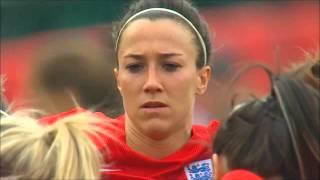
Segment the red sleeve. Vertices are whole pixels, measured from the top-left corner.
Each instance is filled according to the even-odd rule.
[[[254,173],[247,170],[233,170],[229,172],[222,177],[222,180],[263,180],[263,178],[255,174]]]
[[[208,126],[208,130],[210,137],[214,137],[216,134],[220,126],[220,121],[216,120],[212,120],[209,124]]]
[[[68,111],[59,113],[55,115],[47,116],[40,119],[40,123],[44,125],[49,125],[54,123],[60,119],[61,119],[68,116],[73,115],[77,113],[83,112],[87,111],[87,110],[80,108],[76,108],[72,109]]]
[[[68,116],[74,115],[78,113],[88,112],[95,116],[104,120],[109,120],[111,122],[115,120],[113,119],[108,117],[104,114],[100,112],[92,112],[88,110],[81,108],[75,108],[68,111],[59,113],[55,115],[47,116],[40,119],[40,123],[44,125],[49,125],[54,123]]]

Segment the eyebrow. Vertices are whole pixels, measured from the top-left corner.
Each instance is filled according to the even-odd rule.
[[[162,58],[167,58],[171,57],[182,56],[182,54],[181,53],[169,52],[167,53],[160,53],[159,57],[160,56]]]
[[[125,59],[130,58],[137,60],[144,60],[144,58],[145,60],[144,55],[140,54],[129,54],[124,56]]]
[[[165,53],[160,53],[158,56],[161,58],[167,58],[179,56],[181,56],[184,54],[172,52],[163,52]],[[136,60],[144,60],[145,58],[146,57],[142,54],[127,54],[129,55],[125,55],[124,58],[132,58]]]

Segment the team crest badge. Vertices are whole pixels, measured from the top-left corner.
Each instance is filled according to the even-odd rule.
[[[213,174],[212,163],[211,159],[206,159],[208,160],[203,160],[195,162],[192,163],[184,167],[184,170],[186,174],[188,180],[212,180],[213,178]]]

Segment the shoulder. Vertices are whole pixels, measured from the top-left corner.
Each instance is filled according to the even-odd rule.
[[[217,132],[220,126],[220,121],[216,120],[212,120],[212,122],[211,120],[207,128],[208,131],[211,136],[214,136]]]
[[[233,170],[229,172],[222,177],[222,180],[248,180],[246,179],[255,180],[262,180],[263,178],[255,174],[254,173],[247,170],[243,170],[239,169],[240,170]]]
[[[73,108],[73,109],[53,115],[47,116],[44,117],[39,120],[41,124],[45,125],[49,125],[54,123],[64,118],[71,116],[76,115],[80,113],[85,113],[83,112],[89,113],[93,116],[95,116],[101,119],[106,120],[113,120],[113,119],[106,116],[103,113],[99,112],[92,112],[88,110],[81,108]]]
[[[193,125],[193,133],[208,134],[210,137],[215,135],[218,130],[218,129],[220,125],[220,121],[216,120],[212,120],[208,125],[209,126],[199,125]]]

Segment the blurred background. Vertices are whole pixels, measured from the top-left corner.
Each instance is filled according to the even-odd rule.
[[[85,107],[90,107],[107,113],[116,116],[122,113],[121,100],[116,90],[112,72],[115,62],[112,52],[110,33],[112,22],[117,21],[124,13],[131,1],[126,0],[7,0],[1,0],[1,73],[6,78],[4,95],[14,109],[23,106],[30,106],[43,108],[52,113],[58,112],[71,107],[76,102]],[[211,61],[213,69],[212,79],[207,93],[198,99],[196,106],[195,122],[204,123],[213,118],[224,119],[230,110],[230,102],[234,92],[252,93],[261,97],[269,91],[269,81],[265,73],[260,69],[253,69],[242,75],[234,87],[230,88],[228,82],[237,75],[242,68],[250,64],[261,63],[268,65],[274,72],[279,72],[293,63],[299,63],[305,59],[305,51],[312,52],[319,50],[319,0],[193,0],[194,4],[199,7],[200,12],[207,21],[210,27],[213,43],[213,56]],[[64,63],[58,61],[69,62],[69,66]],[[74,82],[92,82],[79,84]],[[90,93],[97,96],[89,97]],[[96,89],[102,90],[97,93]]]

